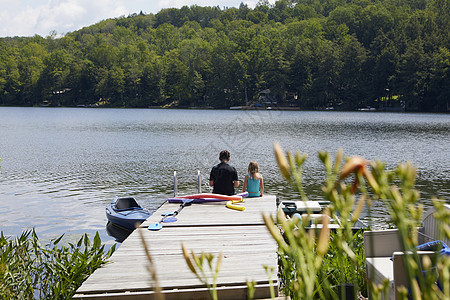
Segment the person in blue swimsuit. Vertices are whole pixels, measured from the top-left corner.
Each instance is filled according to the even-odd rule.
[[[253,161],[249,163],[248,169],[248,173],[245,177],[243,185],[243,192],[248,192],[249,194],[248,198],[249,197],[262,197],[264,191],[263,176],[260,174],[259,169],[257,162]]]

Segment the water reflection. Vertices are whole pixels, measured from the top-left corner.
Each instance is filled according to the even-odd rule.
[[[109,236],[113,237],[117,243],[122,243],[133,231],[108,221],[106,225],[106,230]]]
[[[427,206],[433,196],[450,199],[450,166],[448,162],[448,146],[450,142],[450,116],[423,114],[314,112],[168,110],[44,108],[0,108],[0,225],[5,234],[18,234],[24,229],[34,227],[51,239],[63,233],[94,233],[99,231],[103,240],[113,243],[115,239],[110,237],[105,230],[106,218],[103,210],[115,196],[132,196],[153,213],[173,192],[173,172],[177,171],[179,178],[179,191],[186,194],[195,193],[197,170],[201,172],[204,192],[209,192],[208,178],[211,167],[217,163],[220,150],[227,149],[231,152],[231,164],[236,167],[241,181],[246,173],[249,161],[256,160],[264,177],[266,193],[276,195],[282,200],[298,199],[298,195],[279,175],[272,149],[273,142],[278,141],[285,150],[302,151],[309,155],[304,167],[304,179],[306,192],[311,200],[321,200],[321,186],[324,180],[325,171],[317,156],[318,150],[327,150],[333,155],[342,147],[346,155],[359,155],[371,160],[379,159],[388,163],[386,168],[393,168],[401,161],[409,161],[418,166],[417,188],[422,192],[421,201]],[[367,217],[380,226],[386,226],[388,217],[383,204],[377,202],[370,211],[365,211]]]

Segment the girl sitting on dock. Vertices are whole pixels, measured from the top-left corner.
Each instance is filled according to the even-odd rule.
[[[243,185],[243,190],[241,191],[245,192],[248,191],[249,195],[248,197],[262,197],[264,189],[263,178],[259,171],[259,168],[257,162],[253,161],[252,160],[249,164],[248,169],[248,173],[245,177]]]

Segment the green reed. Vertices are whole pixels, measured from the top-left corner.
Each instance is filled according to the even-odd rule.
[[[420,194],[414,187],[417,171],[416,167],[409,163],[400,164],[392,171],[387,171],[383,162],[377,162],[371,164],[374,181],[379,187],[379,191],[373,197],[384,202],[389,212],[393,224],[398,229],[400,242],[404,254],[403,261],[408,282],[408,286],[402,286],[396,291],[397,299],[450,299],[450,257],[445,255],[419,255],[417,250],[418,242],[418,229],[421,223],[424,206],[419,202]],[[435,209],[434,217],[439,225],[438,227],[441,231],[440,236],[446,239],[450,239],[450,211],[444,208],[444,202],[433,198],[433,205]],[[377,291],[380,287],[372,286]]]
[[[34,229],[25,231],[19,236],[7,239],[1,231],[0,238],[0,299],[70,299],[84,280],[98,268],[103,265],[115,250],[115,244],[106,252],[97,233],[91,242],[86,233],[75,244],[71,243],[64,245],[60,244],[63,235],[53,240],[47,245],[42,245]]]
[[[376,286],[366,281],[363,239],[360,232],[354,235],[352,228],[363,208],[367,208],[369,212],[373,201],[382,201],[391,217],[392,224],[398,229],[401,241],[402,249],[405,253],[405,271],[409,280],[409,287],[402,287],[397,291],[398,299],[450,299],[450,258],[446,256],[433,257],[435,264],[429,256],[419,257],[416,250],[418,243],[418,228],[422,217],[423,207],[419,202],[419,192],[414,189],[416,170],[410,163],[403,163],[391,171],[385,170],[385,164],[381,162],[371,162],[359,157],[351,157],[344,160],[343,152],[339,150],[334,161],[327,152],[320,152],[319,157],[325,168],[324,184],[322,188],[324,199],[330,201],[329,209],[325,211],[323,221],[324,225],[317,238],[315,230],[305,230],[309,216],[301,220],[295,219],[287,219],[282,210],[278,211],[276,223],[269,217],[265,216],[266,225],[278,244],[281,269],[281,278],[285,293],[293,299],[345,299],[345,291],[342,287],[348,284],[352,286],[354,300],[361,295],[366,296],[366,286],[370,289],[373,299],[379,299],[386,290],[387,284]],[[274,146],[276,159],[281,173],[288,183],[296,188],[302,200],[308,200],[302,185],[302,168],[307,156],[298,152],[294,155],[289,151],[285,153],[277,143]],[[443,237],[450,238],[450,216],[448,210],[444,209],[441,201],[434,200],[436,211],[435,218],[439,222]],[[332,234],[328,228],[327,216],[341,221],[340,226]]]
[[[405,271],[409,280],[408,287],[402,286],[396,291],[397,299],[437,299],[450,299],[450,256],[419,257],[417,252],[418,240],[418,230],[424,206],[419,203],[419,192],[414,189],[416,170],[410,163],[399,164],[393,171],[387,171],[383,162],[371,162],[359,157],[344,158],[343,152],[339,149],[334,160],[325,152],[320,152],[319,157],[325,168],[324,184],[322,188],[324,199],[330,202],[322,217],[322,229],[318,230],[306,229],[310,223],[310,214],[303,218],[288,218],[280,208],[274,221],[271,216],[263,215],[266,227],[278,245],[279,262],[280,266],[279,275],[284,294],[293,299],[347,299],[345,287],[350,286],[352,294],[349,298],[356,299],[367,296],[367,288],[371,293],[371,299],[380,299],[388,290],[388,281],[378,286],[367,280],[365,266],[364,243],[362,231],[353,232],[353,228],[364,206],[370,212],[373,201],[382,201],[390,215],[392,224],[398,229],[405,258]],[[307,156],[299,152],[294,155],[281,149],[277,142],[274,146],[276,159],[281,173],[288,183],[296,188],[302,200],[309,200],[302,185],[302,169]],[[201,282],[207,286],[212,299],[218,299],[215,284],[221,262],[220,258],[213,274],[213,285],[209,283],[208,278],[202,270],[203,262],[192,252],[192,260],[183,244],[183,252],[188,266]],[[440,225],[441,237],[450,238],[450,211],[444,208],[442,201],[434,200],[433,204],[436,210],[434,217]],[[339,227],[331,231],[329,224],[331,219],[340,220]],[[253,299],[254,285],[248,282],[249,293],[247,299]],[[214,258],[211,254],[207,254],[210,269],[213,270],[211,263]]]
[[[209,292],[210,296],[212,300],[218,300],[217,287],[217,280],[223,258],[222,252],[218,255],[214,267],[214,262],[215,258],[212,253],[201,252],[200,256],[193,251],[189,253],[183,242],[181,245],[182,247],[183,255],[188,266],[191,271],[207,288]],[[211,282],[210,282],[208,273],[211,274]],[[206,264],[208,268],[205,268],[205,264]]]

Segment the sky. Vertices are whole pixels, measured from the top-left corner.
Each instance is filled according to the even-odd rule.
[[[48,36],[51,32],[56,31],[58,37],[63,35],[94,24],[106,19],[130,15],[130,14],[143,12],[147,14],[151,13],[155,14],[164,8],[179,8],[185,5],[189,6],[194,5],[202,6],[239,7],[241,2],[247,4],[250,8],[254,8],[258,0],[0,0],[0,37],[29,36],[33,36],[37,34],[44,37]]]

